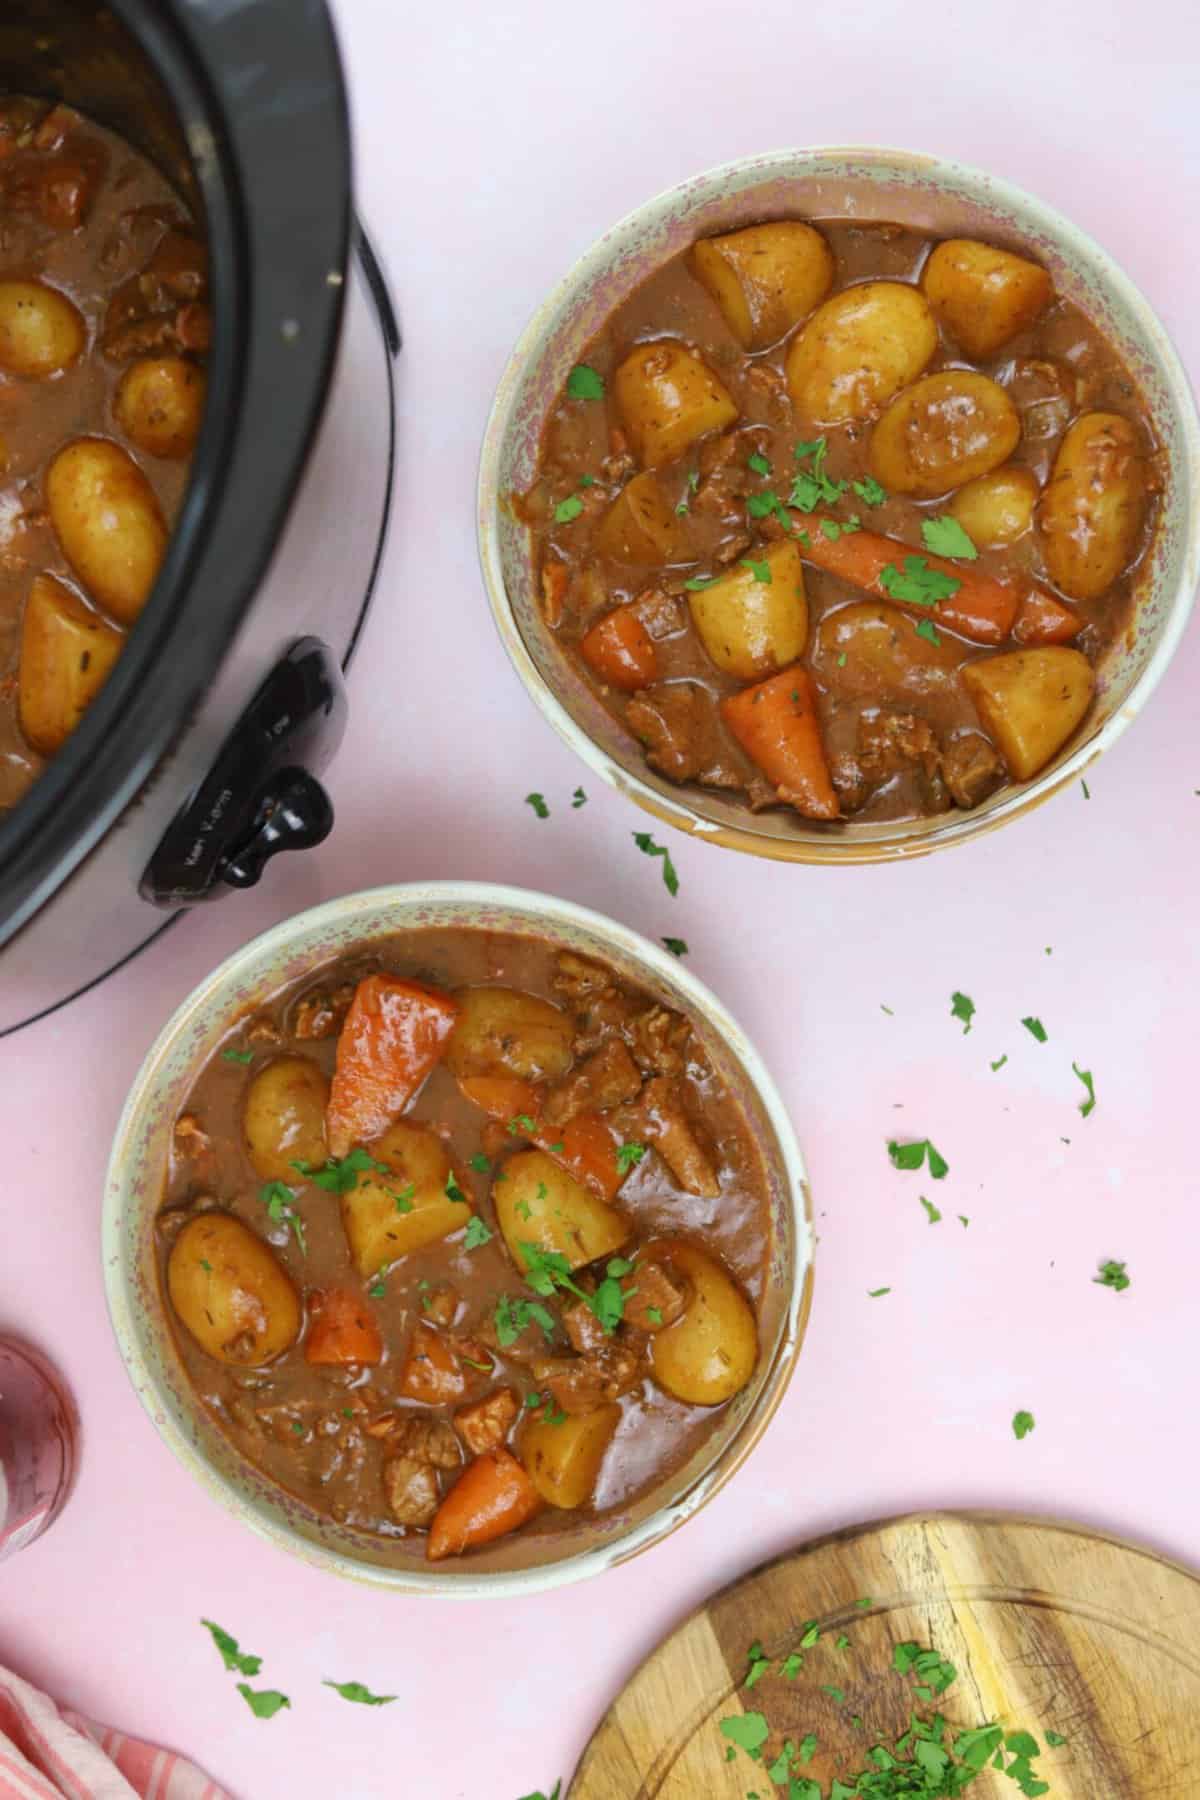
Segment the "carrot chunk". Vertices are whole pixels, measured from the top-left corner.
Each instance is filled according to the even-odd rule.
[[[432,1562],[486,1544],[520,1527],[540,1509],[542,1503],[522,1463],[506,1449],[498,1448],[472,1461],[446,1495],[432,1520],[426,1554]]]
[[[594,672],[603,680],[625,691],[635,691],[654,681],[658,672],[658,660],[656,648],[644,625],[631,606],[625,604],[611,611],[586,633],[580,643],[580,651]]]
[[[359,1295],[349,1288],[313,1290],[308,1296],[309,1326],[304,1348],[305,1360],[311,1365],[376,1365],[382,1360],[383,1346],[381,1333],[371,1313]]]
[[[513,1077],[478,1076],[461,1078],[459,1085],[464,1095],[494,1119],[516,1123],[519,1134],[546,1152],[603,1198],[611,1201],[624,1178],[617,1162],[618,1137],[613,1127],[597,1112],[581,1112],[560,1128],[547,1125],[541,1120],[542,1091],[533,1084]]]
[[[379,974],[360,980],[338,1039],[335,1068],[326,1113],[326,1135],[331,1157],[343,1158],[353,1146],[371,1141],[399,1116],[440,1058],[460,1010],[453,997],[400,978]]]
[[[1021,601],[1012,633],[1014,640],[1024,646],[1040,646],[1065,643],[1074,639],[1082,628],[1082,621],[1076,613],[1040,588],[1032,587]]]
[[[721,716],[739,744],[776,787],[780,798],[806,817],[825,820],[839,817],[838,799],[833,788],[821,738],[812,679],[799,664],[724,699],[720,705]]]
[[[972,641],[996,646],[1009,637],[1017,614],[1019,589],[958,563],[919,550],[899,540],[863,530],[829,539],[816,527],[809,531],[810,543],[800,548],[802,558],[856,587],[923,616]],[[955,579],[960,584],[953,596],[940,599],[932,606],[899,598],[881,577],[889,566],[903,575],[906,557],[920,556],[927,568]]]

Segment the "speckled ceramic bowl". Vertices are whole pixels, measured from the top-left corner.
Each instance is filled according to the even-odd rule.
[[[192,993],[164,1028],[141,1068],[121,1117],[108,1169],[103,1222],[103,1260],[109,1307],[118,1343],[141,1401],[169,1447],[215,1498],[264,1537],[326,1570],[401,1592],[473,1598],[530,1592],[597,1573],[659,1542],[705,1504],[747,1457],[777,1407],[798,1356],[811,1298],[813,1239],[806,1169],[782,1100],[750,1042],[713,994],[672,957],[621,925],[565,901],[516,889],[446,883],[382,888],[328,902],[272,929],[229,958]],[[162,1194],[173,1125],[197,1071],[239,1015],[262,1008],[279,989],[347,953],[409,931],[453,925],[537,937],[609,964],[624,978],[691,1018],[718,1073],[741,1103],[764,1154],[772,1222],[771,1265],[760,1311],[761,1358],[753,1381],[728,1407],[713,1435],[669,1483],[614,1515],[539,1538],[537,1530],[463,1560],[427,1565],[418,1539],[399,1547],[325,1519],[247,1465],[194,1399],[160,1297],[153,1224]]]
[[[569,744],[605,779],[663,821],[726,846],[784,860],[807,862],[867,862],[908,856],[967,841],[1016,817],[1078,777],[1130,723],[1152,692],[1179,641],[1200,575],[1200,529],[1195,498],[1200,480],[1200,424],[1186,376],[1159,320],[1125,274],[1092,239],[1037,199],[981,171],[927,155],[881,148],[847,147],[774,152],[714,169],[652,200],[616,225],[569,272],[528,324],[502,377],[484,439],[478,496],[478,525],[484,577],[503,643],[538,708]],[[1059,292],[1080,305],[1103,328],[1140,384],[1169,468],[1158,536],[1138,575],[1133,629],[1100,668],[1097,701],[1082,731],[1034,781],[1006,788],[975,810],[897,824],[849,824],[831,832],[784,811],[755,815],[715,793],[681,789],[649,769],[636,742],[605,709],[542,621],[529,531],[515,519],[506,498],[533,480],[541,431],[569,370],[605,319],[649,273],[700,236],[792,213],[892,221],[942,235],[980,235],[1030,253],[1049,269]]]

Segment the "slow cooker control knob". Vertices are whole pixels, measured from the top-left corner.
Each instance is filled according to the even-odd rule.
[[[334,820],[333,806],[323,787],[307,770],[282,771],[278,784],[263,799],[266,811],[261,824],[250,839],[222,864],[219,871],[220,879],[233,886],[245,888],[257,884],[269,859],[281,851],[312,848],[324,841],[332,831]]]

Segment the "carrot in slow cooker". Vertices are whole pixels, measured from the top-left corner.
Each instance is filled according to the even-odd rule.
[[[818,528],[809,531],[810,543],[801,546],[802,558],[856,587],[923,616],[972,641],[987,645],[999,645],[1010,635],[1017,612],[1021,590],[961,564],[924,552],[902,541],[863,530],[828,538]],[[920,556],[925,566],[960,583],[955,593],[930,605],[901,599],[880,578],[889,566],[903,575],[906,557]]]
[[[338,1039],[335,1066],[326,1114],[326,1133],[330,1156],[341,1159],[356,1145],[370,1142],[398,1117],[441,1057],[460,1010],[452,996],[399,978],[378,974],[360,980]]]
[[[376,1365],[382,1360],[383,1346],[381,1333],[363,1299],[352,1290],[338,1288],[312,1291],[307,1297],[310,1322],[304,1348],[305,1361],[312,1365]]]
[[[1082,621],[1076,613],[1040,588],[1032,587],[1021,601],[1012,633],[1014,640],[1023,646],[1040,646],[1065,643],[1074,639],[1082,628]]]
[[[658,660],[655,644],[631,605],[622,605],[610,612],[586,633],[580,642],[581,654],[600,678],[625,691],[635,691],[655,680],[658,672]]]
[[[540,1498],[521,1462],[502,1447],[472,1461],[442,1501],[432,1521],[427,1546],[427,1560],[435,1561],[487,1543],[518,1528],[541,1508]]]
[[[720,705],[721,716],[741,747],[778,789],[779,796],[807,818],[836,819],[840,811],[822,744],[813,685],[809,674],[797,664],[762,682],[723,699]]]

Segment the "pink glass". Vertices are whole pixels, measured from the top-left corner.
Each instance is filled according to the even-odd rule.
[[[0,1561],[37,1539],[54,1521],[67,1498],[74,1470],[76,1433],[74,1409],[55,1372],[38,1353],[10,1339],[0,1337]]]

